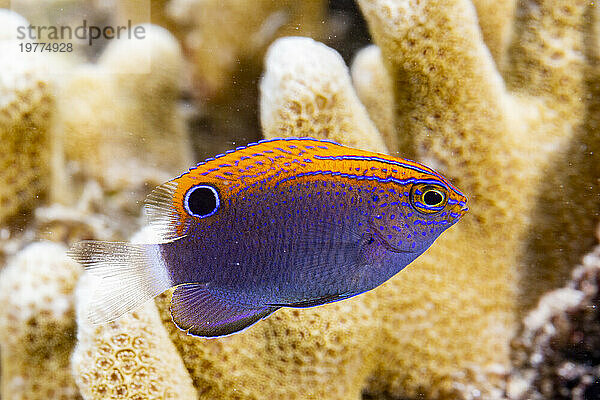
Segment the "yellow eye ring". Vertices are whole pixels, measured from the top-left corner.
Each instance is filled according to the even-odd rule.
[[[410,197],[411,203],[417,211],[426,214],[434,214],[440,212],[444,207],[447,201],[448,196],[447,195],[446,189],[441,186],[429,184],[415,184],[411,189]]]

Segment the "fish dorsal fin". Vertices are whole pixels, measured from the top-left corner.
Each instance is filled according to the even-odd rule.
[[[170,307],[172,318],[177,327],[190,335],[202,337],[216,337],[228,335],[238,332],[265,318],[279,308],[274,306],[256,307],[244,306],[222,298],[211,292],[204,284],[192,283],[178,286],[173,294]]]
[[[179,215],[174,203],[175,196],[178,184],[176,181],[169,181],[155,188],[148,196],[145,202],[144,209],[148,223],[157,236],[158,244],[163,243],[168,243],[184,237],[190,222],[190,218]]]

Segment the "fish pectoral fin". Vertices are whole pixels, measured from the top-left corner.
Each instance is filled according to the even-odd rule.
[[[342,300],[352,297],[355,293],[344,293],[338,294],[328,295],[311,299],[304,300],[302,301],[279,305],[274,304],[273,306],[282,306],[296,308],[305,308],[317,306]]]
[[[156,187],[147,197],[144,206],[144,211],[149,225],[156,236],[156,243],[169,243],[184,237],[189,225],[190,221],[189,217],[179,215],[174,204],[175,195],[177,190],[177,182],[173,180]]]
[[[190,335],[201,337],[216,337],[228,335],[238,332],[265,318],[281,307],[269,306],[255,308],[244,306],[217,296],[209,290],[205,284],[191,283],[178,286],[172,296],[170,308],[172,319],[176,326]]]

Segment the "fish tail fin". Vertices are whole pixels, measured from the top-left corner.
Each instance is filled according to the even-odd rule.
[[[88,305],[88,317],[91,323],[100,324],[114,321],[124,314],[133,310],[147,301],[152,299],[172,286],[172,283],[161,256],[158,245],[144,244],[133,244],[121,242],[83,241],[75,244],[69,251],[69,255],[75,260],[82,264],[91,275],[101,278],[99,285],[95,288]]]

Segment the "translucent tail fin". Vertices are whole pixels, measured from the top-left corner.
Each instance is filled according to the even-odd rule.
[[[89,303],[88,318],[94,324],[106,323],[115,320],[124,314],[133,310],[147,301],[155,297],[172,286],[171,282],[157,245],[143,244],[134,244],[119,242],[83,241],[75,244],[68,253],[72,258],[85,266],[86,271],[95,276],[101,278],[100,284],[96,287]]]

